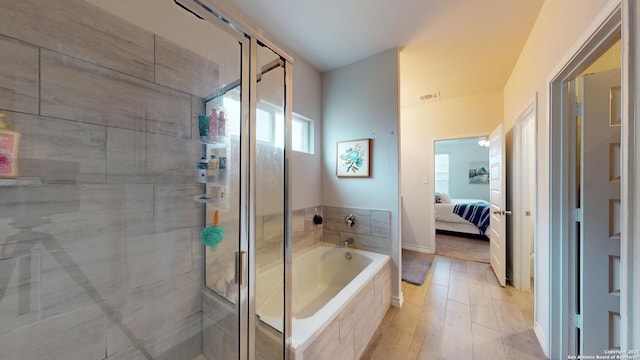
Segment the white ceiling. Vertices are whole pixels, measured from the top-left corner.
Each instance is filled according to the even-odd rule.
[[[332,70],[395,47],[402,49],[401,65],[411,68],[411,75],[403,79],[402,90],[413,99],[424,93],[439,91],[443,97],[458,96],[503,88],[514,66],[542,5],[543,0],[317,0],[229,0],[230,4],[261,26],[263,31],[272,36],[277,44],[303,58],[322,72]]]

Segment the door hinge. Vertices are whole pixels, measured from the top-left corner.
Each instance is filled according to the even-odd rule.
[[[574,210],[574,220],[577,222],[582,222],[583,220],[583,215],[582,210],[581,208],[577,208],[575,209]]]
[[[578,116],[582,117],[583,115],[583,104],[580,102],[579,102],[575,104],[575,110],[576,116]]]
[[[576,328],[581,329],[582,329],[583,325],[583,318],[582,314],[573,314],[572,319],[573,324]]]

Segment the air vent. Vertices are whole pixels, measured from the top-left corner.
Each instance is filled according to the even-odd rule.
[[[437,92],[426,94],[420,96],[420,100],[423,101],[435,99],[440,97],[440,94],[438,90]]]

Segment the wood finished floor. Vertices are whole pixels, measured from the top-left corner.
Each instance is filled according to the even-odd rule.
[[[546,359],[533,331],[533,293],[518,291],[511,287],[501,288],[488,264],[437,256],[422,287],[403,282],[404,302],[402,309],[391,307],[388,311],[361,358],[366,359],[400,360],[405,359],[477,359],[511,359],[515,360]]]

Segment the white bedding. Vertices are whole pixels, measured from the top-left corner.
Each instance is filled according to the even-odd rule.
[[[461,203],[469,203],[486,202],[485,200],[475,199],[452,199],[452,203],[435,203],[435,220],[438,221],[457,223],[462,223],[471,224],[468,221],[452,212],[456,204]]]

